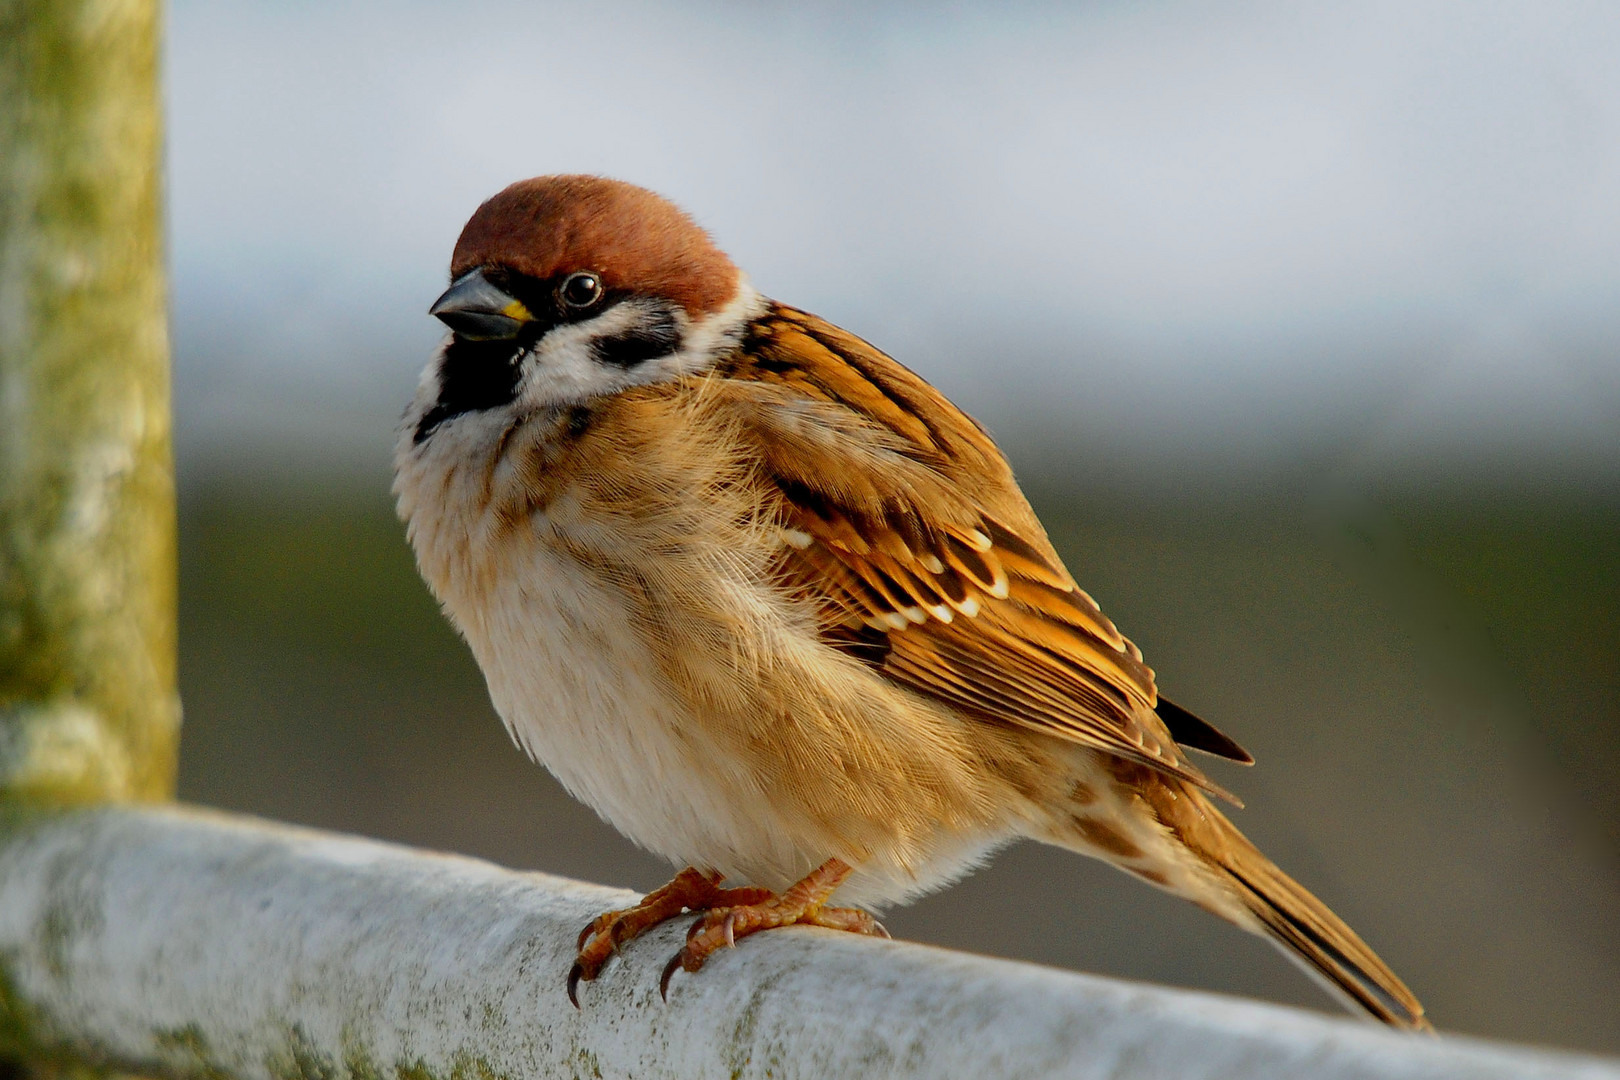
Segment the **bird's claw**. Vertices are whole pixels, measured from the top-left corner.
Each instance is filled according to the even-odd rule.
[[[576,943],[576,952],[583,951],[588,940],[603,929],[610,917],[617,915],[617,912],[610,912],[591,920],[585,925],[579,934]]]
[[[696,973],[717,949],[735,947],[738,939],[766,929],[801,923],[886,938],[890,935],[870,914],[856,909],[823,907],[826,898],[849,873],[849,866],[834,858],[782,895],[757,887],[721,889],[719,875],[690,868],[632,908],[601,914],[583,929],[575,943],[578,954],[565,982],[569,1000],[578,1008],[578,983],[595,979],[621,945],[685,910],[703,911],[687,930],[685,944],[664,967],[659,978],[660,997],[666,1000],[669,984],[677,968]]]
[[[577,987],[584,973],[584,966],[577,961],[571,968],[567,976],[566,989],[569,1000],[577,1010],[580,1006],[577,994]]]
[[[675,954],[666,964],[662,970],[659,981],[660,999],[667,1002],[667,995],[668,987],[675,970],[683,965],[684,948]]]
[[[702,910],[729,905],[764,902],[774,895],[767,890],[749,887],[728,889],[720,888],[721,875],[689,868],[681,872],[669,884],[645,897],[633,907],[604,913],[587,923],[576,939],[576,960],[568,975],[566,987],[570,1001],[578,1008],[577,990],[579,983],[593,981],[621,947],[648,930],[686,910]]]
[[[686,932],[686,944],[664,965],[659,982],[660,995],[665,1001],[672,977],[678,969],[693,973],[701,969],[709,957],[721,948],[735,948],[738,939],[764,930],[791,925],[812,925],[886,939],[891,937],[886,928],[868,913],[852,908],[830,908],[812,907],[796,910],[778,899],[762,904],[710,909],[692,923]]]

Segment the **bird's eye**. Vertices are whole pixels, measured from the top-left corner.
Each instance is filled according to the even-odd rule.
[[[602,297],[604,290],[601,280],[596,274],[588,272],[578,272],[568,276],[559,287],[559,296],[565,306],[576,309],[587,308],[594,304]]]

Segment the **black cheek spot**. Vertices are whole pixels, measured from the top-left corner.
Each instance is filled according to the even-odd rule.
[[[672,313],[660,311],[648,316],[643,324],[615,335],[595,339],[592,343],[593,356],[598,363],[629,370],[647,361],[671,354],[679,348],[681,341],[680,330]]]
[[[437,402],[420,420],[413,435],[413,443],[420,445],[443,423],[465,413],[495,408],[509,403],[516,398],[520,374],[516,360],[521,349],[511,341],[471,341],[457,337],[447,348],[440,369],[440,390]]]
[[[589,429],[593,419],[593,412],[589,407],[581,405],[568,408],[565,420],[565,426],[568,437],[576,440],[584,436]]]

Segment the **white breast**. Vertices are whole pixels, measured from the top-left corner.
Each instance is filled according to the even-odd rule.
[[[720,869],[730,876],[785,883],[821,860],[793,845],[794,829],[775,819],[749,778],[725,767],[705,745],[701,727],[664,682],[661,665],[633,624],[624,593],[605,584],[558,545],[554,523],[542,509],[514,528],[498,529],[487,507],[488,474],[460,463],[477,460],[470,443],[499,441],[500,429],[481,430],[476,418],[468,417],[442,448],[400,453],[396,490],[420,568],[482,667],[494,705],[515,742],[578,797],[637,844],[677,863]]]
[[[725,800],[716,798],[691,740],[681,735],[695,730],[681,705],[661,684],[659,665],[631,624],[624,600],[596,582],[568,556],[533,543],[507,551],[512,565],[496,575],[492,589],[476,603],[450,612],[464,632],[486,676],[493,702],[515,741],[581,799],[636,842],[677,862],[696,862],[737,845]],[[535,530],[547,529],[543,515],[536,515]]]

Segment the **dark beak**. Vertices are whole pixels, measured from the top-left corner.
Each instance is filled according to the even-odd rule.
[[[460,337],[476,340],[504,340],[516,337],[524,323],[532,321],[533,317],[523,304],[488,281],[481,270],[474,270],[457,279],[435,302],[428,313],[438,318]]]

